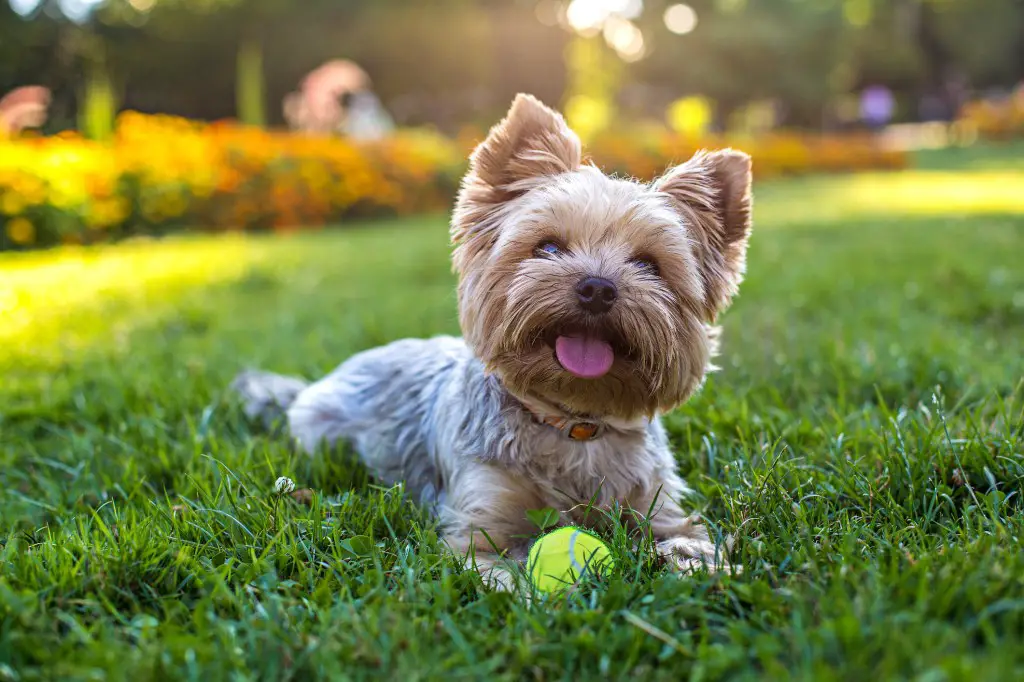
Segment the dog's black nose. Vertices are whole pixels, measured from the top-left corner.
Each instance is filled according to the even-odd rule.
[[[576,290],[581,307],[592,313],[599,314],[607,312],[612,306],[617,297],[617,290],[614,284],[607,279],[596,277],[586,277],[577,284]]]

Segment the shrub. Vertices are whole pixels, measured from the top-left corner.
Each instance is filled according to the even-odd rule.
[[[957,123],[961,129],[984,138],[1000,140],[1024,136],[1024,85],[1015,91],[1012,96],[998,99],[980,99],[967,102],[961,109]]]
[[[446,209],[453,199],[471,144],[481,136],[463,133],[455,141],[426,130],[402,130],[379,142],[359,143],[341,138],[291,134],[228,123],[205,124],[174,117],[126,112],[119,117],[113,137],[107,142],[90,141],[73,134],[0,140],[0,248],[23,248],[66,242],[80,243],[181,230],[282,230],[316,227],[358,217],[405,214]],[[762,177],[824,171],[852,171],[870,168],[902,168],[905,155],[880,148],[870,137],[825,138],[782,133],[751,139],[711,138],[699,141],[687,140],[658,129],[637,129],[630,133],[608,134],[588,146],[592,159],[611,172],[648,179],[701,148],[739,146],[755,156],[755,174]]]

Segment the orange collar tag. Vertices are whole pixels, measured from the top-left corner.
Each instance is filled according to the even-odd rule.
[[[596,438],[599,432],[599,425],[591,422],[578,422],[571,427],[568,433],[570,439],[586,441]]]

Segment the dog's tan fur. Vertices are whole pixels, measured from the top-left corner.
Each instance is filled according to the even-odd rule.
[[[489,370],[496,372],[513,394],[553,402],[574,412],[630,419],[670,409],[686,400],[703,381],[717,334],[710,325],[731,299],[742,277],[750,225],[750,161],[747,155],[729,150],[697,156],[666,174],[652,186],[608,178],[595,167],[581,165],[581,143],[559,115],[530,96],[519,96],[506,117],[474,152],[453,219],[454,264],[459,275],[460,320],[467,342]],[[572,287],[582,274],[597,273],[618,283],[620,297],[606,324],[629,349],[631,357],[618,357],[611,372],[597,380],[578,379],[561,370],[540,333],[571,317],[576,304]],[[535,247],[548,239],[569,247],[555,262],[532,258]],[[661,277],[645,276],[629,263],[635,257],[651,258],[659,267]]]

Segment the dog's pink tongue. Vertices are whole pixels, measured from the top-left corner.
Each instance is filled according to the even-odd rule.
[[[560,336],[556,338],[555,348],[556,356],[561,365],[569,372],[581,378],[599,378],[609,371],[614,361],[614,353],[610,344],[594,337]]]

